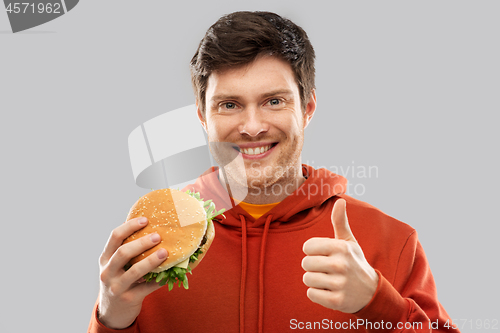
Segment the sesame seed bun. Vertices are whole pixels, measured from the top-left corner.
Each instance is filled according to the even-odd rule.
[[[189,264],[193,268],[198,264],[210,246],[215,235],[213,223],[208,223],[206,213],[202,202],[183,192],[172,189],[159,189],[151,192],[140,198],[133,206],[127,216],[127,220],[143,216],[147,217],[149,222],[145,227],[125,239],[124,244],[149,234],[156,232],[161,236],[161,242],[128,262],[132,265],[142,260],[162,247],[168,251],[168,258],[151,272],[158,273],[168,269],[187,259],[197,250],[206,234],[207,239],[202,248],[203,254],[199,256],[197,261]]]

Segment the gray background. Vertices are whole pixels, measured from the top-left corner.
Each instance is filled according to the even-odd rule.
[[[379,175],[365,178],[347,173],[346,177],[365,192],[354,196],[417,228],[437,283],[439,299],[453,318],[471,320],[500,319],[498,300],[498,199],[498,128],[500,60],[498,1],[308,1],[258,1],[254,3],[229,1],[184,1],[109,1],[82,1],[71,12],[51,22],[19,34],[12,35],[5,11],[0,10],[0,87],[2,176],[1,194],[3,226],[1,248],[3,263],[0,332],[33,332],[45,327],[52,332],[85,332],[98,291],[98,258],[111,230],[122,223],[135,200],[148,191],[135,186],[128,156],[127,137],[136,126],[160,114],[193,103],[188,63],[206,29],[223,14],[237,10],[271,10],[292,19],[307,31],[317,53],[317,112],[306,132],[303,160],[316,167],[340,168],[377,166]]]

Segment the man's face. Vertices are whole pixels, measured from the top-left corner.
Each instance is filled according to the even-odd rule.
[[[287,177],[295,177],[292,167],[300,169],[300,155],[303,145],[304,131],[315,110],[316,104],[314,91],[304,113],[301,108],[299,92],[291,66],[286,62],[272,56],[260,56],[253,63],[240,67],[214,72],[209,76],[206,94],[205,119],[198,108],[199,119],[207,132],[212,154],[219,165],[224,166],[227,174],[241,185],[253,188],[262,188],[278,182],[287,181]],[[226,164],[240,153],[244,163]]]

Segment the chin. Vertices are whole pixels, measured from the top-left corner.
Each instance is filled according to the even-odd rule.
[[[284,173],[281,167],[271,169],[269,167],[265,169],[259,169],[247,170],[247,179],[248,187],[252,189],[262,189],[266,187],[269,187],[276,183],[283,178]]]

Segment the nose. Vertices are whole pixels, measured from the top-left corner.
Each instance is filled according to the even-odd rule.
[[[269,124],[267,122],[265,118],[264,112],[257,107],[249,107],[242,112],[242,116],[241,122],[238,128],[240,134],[246,134],[251,137],[255,137],[262,133],[267,132],[269,128]]]

